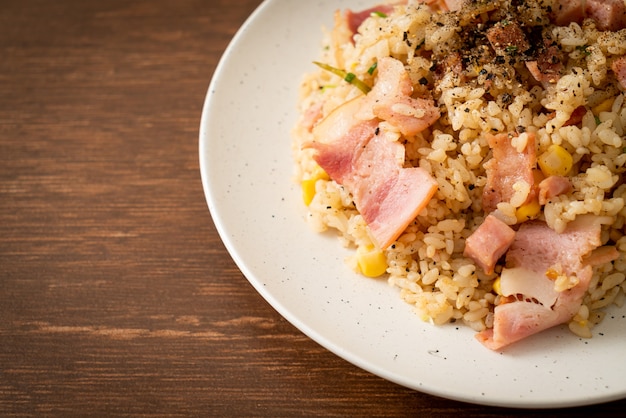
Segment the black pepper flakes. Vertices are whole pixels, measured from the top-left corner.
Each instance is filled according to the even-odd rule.
[[[405,42],[408,47],[412,47],[412,43],[408,38],[408,31],[405,31],[403,34],[403,42]]]

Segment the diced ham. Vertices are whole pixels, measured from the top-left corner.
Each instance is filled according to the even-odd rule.
[[[390,123],[399,129],[404,136],[412,136],[427,128],[439,119],[440,115],[439,109],[432,99],[412,98],[413,88],[410,78],[401,61],[390,57],[383,57],[378,62],[378,80],[366,98],[366,103],[360,115],[362,118],[369,119],[377,117]]]
[[[557,25],[562,26],[566,26],[573,22],[582,23],[585,16],[585,9],[584,4],[585,0],[556,0],[552,7],[551,20]]]
[[[613,31],[617,31],[626,27],[626,7],[623,0],[557,0],[552,8],[551,19],[554,23],[560,26],[566,26],[573,22],[580,23],[586,18],[590,18],[594,20],[598,29],[603,31],[608,30]]]
[[[526,67],[529,71],[535,80],[544,83],[552,83],[557,81],[554,78],[545,74],[539,69],[537,60],[527,61],[525,63]]]
[[[554,83],[558,81],[563,67],[563,53],[556,43],[544,37],[543,46],[536,55],[536,59],[530,61],[526,61],[526,66],[533,78],[542,83]]]
[[[447,74],[452,73],[459,77],[459,84],[466,82],[466,77],[463,70],[463,66],[462,57],[460,53],[456,52],[451,52],[450,54],[445,56],[445,57],[435,64],[433,75],[435,82],[439,83]]]
[[[487,30],[486,36],[492,47],[496,52],[499,55],[522,54],[530,48],[530,45],[523,31],[517,22],[513,21],[509,21],[505,24],[499,23]]]
[[[541,181],[538,186],[538,198],[539,204],[544,205],[552,198],[561,194],[571,192],[573,187],[571,182],[568,177],[560,176],[549,176]]]
[[[484,212],[489,213],[496,209],[498,202],[509,202],[515,192],[513,186],[517,181],[525,181],[530,187],[531,191],[528,196],[526,202],[531,201],[535,196],[534,177],[533,170],[536,164],[535,137],[534,133],[525,133],[528,139],[524,150],[520,152],[512,145],[510,136],[506,134],[490,135],[488,141],[493,153],[492,158],[484,165],[487,177],[487,183],[483,191],[482,202]]]
[[[596,27],[602,31],[617,31],[626,27],[626,5],[624,4],[624,0],[585,0],[585,14],[596,22]]]
[[[436,191],[438,186],[436,181],[423,168],[403,168],[404,158],[404,148],[399,142],[389,139],[379,127],[379,119],[359,119],[357,115],[366,103],[366,96],[360,96],[337,108],[318,124],[313,130],[315,141],[306,145],[316,150],[315,160],[329,175],[332,179],[341,184],[351,192],[356,206],[368,225],[375,241],[383,249],[389,246],[404,230],[427,204]]]
[[[466,0],[443,0],[444,3],[448,11],[457,11],[461,10],[462,7]]]
[[[621,87],[626,90],[626,55],[616,59],[611,63],[611,68],[615,75]]]
[[[584,106],[580,106],[576,108],[572,111],[572,112],[569,119],[565,122],[563,126],[567,126],[578,125],[583,119],[587,112],[587,108]]]
[[[487,274],[493,273],[496,264],[500,257],[504,255],[515,238],[515,231],[505,223],[500,220],[493,215],[488,215],[480,226],[466,239],[464,251],[464,256],[472,258],[479,267]]]
[[[575,108],[570,115],[569,119],[562,125],[567,126],[578,125],[583,119],[587,112],[587,108],[584,106],[580,106]],[[549,119],[553,119],[556,115],[556,111],[548,113]]]
[[[394,9],[393,5],[386,4],[382,4],[361,11],[355,12],[351,10],[346,10],[345,14],[345,18],[348,24],[348,27],[353,34],[357,33],[358,29],[364,21],[374,13],[377,12],[385,14],[390,14]]]
[[[343,58],[341,52],[345,44],[350,43],[354,43],[354,38],[363,22],[374,13],[378,12],[384,14],[388,14],[392,13],[396,5],[407,3],[405,1],[398,1],[394,4],[382,4],[363,10],[357,12],[347,9],[344,11],[340,10],[336,10],[334,14],[334,25],[330,40],[333,44],[333,48],[336,52],[335,55],[336,63],[339,68],[343,67]]]
[[[540,221],[527,222],[521,225],[506,256],[506,266],[501,275],[501,290],[505,302],[494,308],[494,327],[477,334],[477,339],[490,349],[497,350],[536,333],[568,321],[577,313],[592,276],[592,267],[582,259],[601,245],[601,224],[612,220],[592,215],[582,215],[569,224],[563,233],[559,234]],[[570,289],[559,292],[554,287],[554,282],[549,278],[548,272],[558,265],[563,274],[577,277],[578,283]]]

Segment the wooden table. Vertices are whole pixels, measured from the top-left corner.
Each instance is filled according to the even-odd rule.
[[[531,412],[485,407],[446,400],[406,389],[356,368],[313,342],[276,313],[247,282],[228,255],[217,234],[206,205],[200,181],[197,144],[201,108],[212,73],[229,40],[261,0],[1,0],[0,15],[0,416],[113,416],[138,415],[207,416],[294,416],[298,415],[381,416],[524,416]],[[626,400],[583,409],[579,412],[614,413],[626,409]],[[569,416],[572,411],[533,411],[534,415]]]

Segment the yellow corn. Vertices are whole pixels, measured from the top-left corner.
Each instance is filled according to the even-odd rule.
[[[329,178],[328,174],[319,166],[316,167],[308,178],[301,181],[302,198],[306,206],[310,205],[316,193],[316,184],[319,179],[328,180]]]
[[[555,280],[559,277],[560,273],[552,267],[547,269],[545,273],[546,277],[550,279],[551,280]]]
[[[516,216],[518,223],[521,223],[533,219],[538,216],[541,211],[541,206],[537,200],[533,199],[532,201],[521,206],[516,210]]]
[[[381,250],[371,246],[362,246],[357,249],[357,264],[362,274],[368,277],[378,277],[385,273],[387,268],[387,261],[385,256]]]
[[[302,196],[304,202],[306,206],[309,206],[313,199],[315,195],[316,191],[315,186],[317,179],[306,179],[301,182]]]
[[[541,170],[545,176],[557,175],[564,176],[572,169],[573,163],[573,159],[570,153],[560,145],[553,144],[548,147],[548,149],[538,157],[538,163]]]
[[[597,116],[598,115],[602,112],[606,112],[611,111],[614,100],[614,98],[609,98],[592,108],[592,110],[593,114]]]
[[[500,277],[497,277],[494,281],[492,285],[492,288],[495,293],[499,295],[502,295],[501,288],[501,281]]]

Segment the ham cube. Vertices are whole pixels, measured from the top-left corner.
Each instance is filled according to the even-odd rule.
[[[499,258],[505,254],[515,237],[515,231],[502,221],[497,218],[493,215],[488,215],[483,222],[466,240],[464,252],[464,256],[471,258],[487,274],[493,273],[496,264]]]

